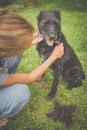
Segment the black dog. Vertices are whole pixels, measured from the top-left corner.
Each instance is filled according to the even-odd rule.
[[[59,81],[60,76],[62,75],[62,77],[66,80],[68,84],[67,88],[70,89],[75,88],[73,87],[81,86],[82,84],[82,79],[85,79],[85,75],[82,69],[81,63],[80,62],[74,51],[70,45],[68,43],[65,37],[61,31],[61,21],[60,12],[58,11],[52,10],[49,10],[45,11],[41,11],[39,15],[38,16],[38,23],[39,33],[44,36],[44,40],[37,44],[37,50],[39,54],[39,55],[43,60],[43,62],[49,57],[53,50],[55,46],[61,42],[64,44],[64,55],[61,59],[57,59],[51,66],[51,67],[53,70],[54,74],[54,78],[52,86],[51,92],[48,94],[47,99],[51,100],[55,95]]]

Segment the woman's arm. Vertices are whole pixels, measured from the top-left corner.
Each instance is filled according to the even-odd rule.
[[[64,53],[64,49],[63,44],[59,44],[61,45],[57,45],[49,58],[41,65],[34,70],[29,74],[9,74],[8,78],[5,83],[4,83],[0,86],[3,87],[10,86],[10,85],[19,83],[22,84],[29,84],[34,82],[44,74],[50,66],[57,58],[61,58],[62,57]]]

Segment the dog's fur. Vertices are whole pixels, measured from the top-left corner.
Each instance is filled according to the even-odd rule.
[[[85,79],[85,75],[82,69],[81,63],[80,62],[74,51],[70,45],[68,43],[65,37],[61,31],[61,19],[60,12],[55,10],[44,10],[46,11],[41,11],[39,15],[38,16],[38,25],[39,33],[44,36],[44,40],[38,43],[37,46],[37,50],[39,54],[40,57],[42,58],[43,62],[49,57],[56,45],[61,43],[62,42],[64,46],[64,56],[60,59],[58,59],[50,66],[53,70],[54,74],[54,78],[51,91],[47,96],[47,99],[51,100],[55,95],[59,81],[60,76],[62,75],[62,77],[66,80],[68,84],[67,88],[70,89],[71,89],[75,87],[83,85],[82,84],[82,79]]]
[[[67,105],[62,105],[60,104],[56,101],[54,105],[54,110],[51,112],[46,114],[48,118],[54,119],[52,120],[55,121],[59,121],[63,123],[65,123],[66,127],[70,127],[68,126],[72,125],[73,121],[73,113],[75,112],[76,108],[76,106],[75,105],[65,106]]]

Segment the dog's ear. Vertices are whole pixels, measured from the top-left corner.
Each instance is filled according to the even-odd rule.
[[[59,10],[54,10],[53,12],[55,13],[57,18],[61,20],[61,15]]]
[[[44,11],[43,10],[41,11],[40,12],[37,17],[38,21],[40,20],[42,15]]]

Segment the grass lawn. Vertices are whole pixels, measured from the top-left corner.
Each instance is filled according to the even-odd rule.
[[[29,87],[31,91],[31,99],[28,105],[20,112],[9,121],[8,125],[0,129],[1,130],[87,130],[87,79],[83,82],[83,86],[72,90],[70,91],[66,89],[66,82],[62,80],[60,82],[58,91],[55,98],[53,100],[49,101],[46,100],[46,96],[50,90],[52,82],[53,77],[52,76],[52,72],[49,68],[44,78],[41,82],[36,82],[30,85],[29,86]],[[29,7],[22,9],[18,9],[17,12],[23,16],[33,24],[35,28],[35,29],[37,33],[37,16],[40,10],[49,9],[53,9],[60,10],[61,12],[62,24],[61,22],[62,28],[62,30],[71,46],[73,47],[81,62],[83,67],[83,69],[87,77],[87,1],[85,0],[84,1],[80,0],[71,0],[73,1],[67,0],[48,0],[40,1],[42,0],[37,0],[37,4],[35,5],[30,5]],[[73,120],[72,124],[68,127],[63,123],[59,121],[53,121],[52,119],[48,119],[46,115],[48,113],[53,111],[54,109],[54,103],[55,101],[59,102],[62,105],[70,106],[71,105],[75,105],[76,107],[75,111],[73,113]],[[31,47],[31,48],[24,53],[22,60],[18,68],[17,73],[28,73],[30,72],[39,65],[41,64],[41,60],[38,56],[35,45]],[[7,8],[14,8],[18,6],[19,5],[12,5]]]

